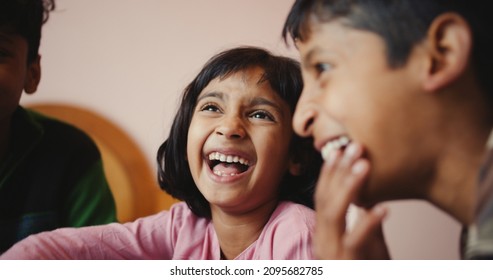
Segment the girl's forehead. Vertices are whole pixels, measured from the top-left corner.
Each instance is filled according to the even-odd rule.
[[[211,80],[204,88],[199,95],[199,97],[211,91],[223,91],[223,93],[231,93],[255,95],[255,94],[264,95],[270,95],[272,94],[277,95],[271,87],[269,82],[264,77],[264,71],[260,68],[258,69],[237,71],[224,76],[217,77]]]
[[[244,103],[252,104],[259,104],[258,100],[269,100],[269,103],[274,104],[280,108],[284,107],[289,108],[289,106],[285,100],[274,90],[272,88],[268,80],[263,79],[263,73],[245,73],[243,70],[227,77],[213,79],[201,92],[197,98],[197,102],[204,99],[211,98],[221,99],[225,101],[232,100],[240,100]]]
[[[265,73],[265,70],[259,66],[253,66],[248,68],[247,68],[228,73],[227,75],[221,75],[212,80],[214,80],[219,79],[217,80],[238,79],[242,80],[245,82],[253,82],[256,80],[257,84],[263,82]]]

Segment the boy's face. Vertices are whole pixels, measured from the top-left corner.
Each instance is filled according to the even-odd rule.
[[[413,112],[419,109],[419,75],[415,74],[421,69],[419,63],[413,61],[413,53],[405,66],[395,69],[390,68],[387,63],[385,46],[383,40],[373,33],[348,28],[335,21],[333,22],[312,24],[309,36],[306,41],[296,43],[301,56],[303,77],[305,86],[296,110],[293,122],[295,131],[302,136],[313,136],[316,148],[321,151],[344,136],[363,145],[371,168],[367,184],[355,203],[362,205],[369,206],[380,201],[413,196],[418,177],[429,170],[429,157],[432,152],[422,140],[425,135],[420,125],[421,121],[413,119]]]
[[[39,58],[29,64],[27,62],[28,46],[26,41],[23,37],[6,32],[3,32],[0,28],[0,121],[9,119],[12,114],[17,107],[19,103],[21,95],[24,90],[29,94],[35,91],[39,82],[40,76]]]
[[[292,117],[288,104],[271,88],[268,82],[259,82],[264,71],[258,67],[233,74],[223,79],[216,78],[205,87],[199,96],[189,129],[187,148],[187,158],[193,178],[199,190],[209,202],[213,211],[218,208],[231,213],[246,213],[263,206],[271,204],[277,200],[279,183],[288,169],[290,140],[293,134],[291,123]]]

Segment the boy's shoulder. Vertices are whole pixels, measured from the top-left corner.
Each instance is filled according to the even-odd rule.
[[[41,142],[43,146],[50,146],[54,148],[54,150],[78,150],[93,151],[99,153],[96,145],[91,137],[86,133],[80,129],[70,124],[58,119],[53,118],[27,108],[20,107],[21,112],[18,113],[18,122],[22,127],[18,129],[21,135],[25,132],[35,132],[40,135]]]
[[[67,123],[41,114],[31,110],[20,107],[15,112],[13,116],[13,125],[12,129],[11,142],[15,144],[11,152],[13,158],[16,162],[21,161],[31,167],[38,164],[47,165],[47,158],[51,164],[58,165],[58,168],[64,168],[69,162],[74,163],[78,166],[91,166],[97,161],[101,159],[101,155],[97,146],[93,140],[83,131]]]

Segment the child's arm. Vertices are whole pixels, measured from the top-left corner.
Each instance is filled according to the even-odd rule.
[[[350,205],[363,185],[369,173],[369,162],[361,157],[363,153],[363,149],[360,145],[353,143],[343,152],[339,151],[332,151],[322,168],[316,190],[315,199],[317,221],[314,239],[314,252],[316,257],[322,259],[388,259],[389,255],[384,241],[382,229],[382,222],[387,211],[383,208],[378,206],[361,215],[351,231],[346,230],[346,214]]]
[[[166,220],[167,211],[155,215],[139,219],[134,222],[125,224],[112,223],[108,225],[77,228],[65,228],[33,235],[16,244],[1,256],[0,259],[167,259],[171,258],[173,251],[170,244],[168,236],[169,236]]]

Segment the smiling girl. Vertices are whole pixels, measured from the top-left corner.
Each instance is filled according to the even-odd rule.
[[[302,81],[298,63],[291,59],[272,55],[261,48],[243,47],[225,51],[212,58],[185,90],[180,107],[172,125],[169,137],[160,147],[158,153],[158,176],[161,187],[174,197],[184,201],[176,204],[169,210],[125,224],[114,224],[78,229],[64,229],[32,236],[1,256],[6,259],[45,258],[58,259],[306,259],[313,259],[311,244],[314,218],[312,194],[322,161],[307,139],[301,139],[294,134],[291,125],[293,113],[302,89]]]

